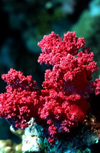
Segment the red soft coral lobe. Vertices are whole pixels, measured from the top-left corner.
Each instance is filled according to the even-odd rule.
[[[43,39],[38,43],[39,47],[43,48],[42,49],[42,53],[39,58],[38,61],[40,63],[44,63],[52,65],[54,65],[60,62],[61,57],[65,56],[69,53],[73,55],[76,55],[78,53],[78,49],[79,49],[83,47],[84,47],[85,43],[85,42],[84,38],[77,38],[75,34],[75,32],[69,32],[64,34],[64,38],[60,37],[53,32],[50,33],[52,34],[43,37]]]
[[[6,118],[12,125],[13,123],[14,128],[19,128],[23,129],[27,126],[28,126],[27,122],[29,121],[31,117],[35,117],[39,116],[37,114],[38,109],[37,111],[39,100],[39,90],[35,90],[34,88],[36,85],[36,83],[33,79],[32,81],[32,76],[28,76],[26,77],[22,75],[24,74],[19,71],[15,71],[17,70],[10,69],[10,71],[6,74],[2,75],[2,77],[8,84],[9,85],[5,88],[7,89],[7,93],[1,94],[0,95],[0,115],[2,118]]]
[[[21,71],[17,71],[13,69],[9,69],[11,70],[7,73],[9,74],[4,74],[2,75],[2,79],[6,81],[4,82],[7,82],[8,85],[12,86],[12,88],[15,88],[19,90],[26,90],[30,91],[34,90],[34,88],[36,85],[36,81],[32,80],[32,76],[31,75],[26,77],[25,77]]]
[[[100,78],[98,79],[96,79],[94,83],[95,90],[95,94],[98,95],[100,95]]]

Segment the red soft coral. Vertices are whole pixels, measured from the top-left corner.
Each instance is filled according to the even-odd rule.
[[[94,91],[96,95],[100,95],[100,77],[99,79],[95,79],[94,86],[94,90],[96,91]]]
[[[0,115],[2,118],[6,118],[10,123],[11,124],[12,124],[15,129],[19,128],[23,129],[28,126],[27,122],[29,121],[31,117],[39,118],[37,117],[37,113],[38,109],[39,99],[40,92],[39,90],[35,90],[34,88],[36,85],[36,83],[33,79],[32,81],[32,76],[26,76],[28,77],[23,76],[23,73],[17,71],[12,69],[6,74],[2,75],[2,77],[8,84],[7,88],[6,86],[7,92],[8,93],[0,94]]]
[[[37,43],[42,49],[42,53],[39,58],[37,62],[49,64],[53,65],[53,69],[51,70],[46,70],[45,76],[45,80],[42,85],[44,89],[48,90],[49,95],[44,97],[45,101],[45,103],[43,107],[39,113],[40,113],[40,117],[47,120],[47,122],[48,126],[52,126],[57,128],[56,129],[55,134],[51,134],[50,127],[49,130],[50,138],[47,139],[50,141],[56,139],[55,135],[58,135],[65,132],[69,132],[72,127],[78,126],[78,123],[82,121],[85,117],[85,116],[89,111],[90,105],[89,107],[88,101],[90,93],[94,93],[94,84],[93,82],[89,82],[92,78],[92,74],[98,70],[98,68],[96,64],[93,60],[94,53],[90,52],[89,47],[81,49],[83,50],[79,52],[77,50],[85,46],[85,42],[84,38],[76,38],[75,33],[69,32],[66,34],[64,34],[64,39],[60,38],[53,32],[49,35],[44,37],[41,42]],[[49,125],[48,120],[53,122]]]
[[[1,76],[8,84],[7,91],[8,92],[0,95],[0,116],[9,120],[12,125],[17,128],[25,128],[27,125],[27,123],[31,117],[34,117],[39,124],[42,122],[45,126],[44,126],[47,138],[50,143],[54,143],[54,142],[61,134],[66,132],[70,132],[71,128],[78,126],[79,122],[82,122],[86,115],[89,111],[90,107],[88,103],[89,97],[90,99],[90,94],[95,93],[96,95],[100,93],[100,79],[98,79],[94,82],[89,82],[92,78],[92,74],[98,70],[96,63],[93,59],[94,53],[90,52],[89,47],[83,49],[85,42],[84,38],[77,38],[74,32],[69,32],[65,34],[63,39],[61,38],[53,32],[49,35],[44,37],[38,44],[42,49],[42,52],[38,60],[39,63],[45,63],[53,66],[52,70],[48,69],[45,73],[45,79],[42,85],[44,89],[34,89],[36,82],[32,80],[32,76],[25,77],[22,73],[12,69],[6,74]],[[77,51],[81,48],[83,48],[80,52]]]

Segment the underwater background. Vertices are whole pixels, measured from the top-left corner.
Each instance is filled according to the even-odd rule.
[[[76,32],[77,37],[84,37],[86,41],[86,46],[89,46],[91,51],[94,53],[94,60],[99,64],[97,64],[100,68],[100,0],[0,0],[0,75],[7,73],[10,68],[14,68],[18,71],[22,71],[24,75],[32,75],[34,80],[38,81],[37,87],[41,87],[41,84],[44,79],[44,73],[47,66],[43,65],[40,66],[37,62],[38,57],[42,50],[36,44],[41,40],[44,35],[47,35],[53,31],[61,37],[63,37],[63,34],[69,31]],[[0,140],[4,140],[9,139],[16,143],[20,143],[21,139],[13,134],[9,129],[8,123],[4,120],[0,120]],[[0,93],[4,92],[6,84],[0,77]],[[93,153],[95,153],[94,150],[100,151],[100,143],[93,146]],[[93,80],[95,78],[99,78],[100,70],[93,75]]]

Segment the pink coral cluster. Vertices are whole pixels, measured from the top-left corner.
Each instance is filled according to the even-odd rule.
[[[89,112],[90,110],[90,106],[88,102],[89,98],[90,98],[90,94],[95,93],[95,95],[100,94],[100,79],[96,79],[96,81],[92,82],[89,81],[92,79],[92,74],[98,70],[96,63],[93,59],[94,53],[90,52],[89,47],[83,48],[85,46],[85,42],[84,38],[77,38],[74,32],[69,32],[64,34],[64,38],[61,38],[53,32],[50,35],[44,36],[42,40],[37,44],[42,48],[42,52],[38,60],[40,64],[44,63],[48,65],[52,65],[53,66],[52,70],[48,69],[45,73],[45,79],[42,85],[44,89],[34,89],[36,82],[32,80],[31,76],[24,77],[22,73],[12,69],[6,74],[2,75],[2,77],[8,84],[6,93],[0,95],[0,114],[1,118],[7,118],[14,127],[23,129],[23,128],[27,127],[27,123],[33,116],[39,124],[45,125],[46,129],[46,136],[51,144],[63,133],[70,132],[71,128],[78,126],[78,123],[82,121]],[[79,48],[81,51],[79,52]]]

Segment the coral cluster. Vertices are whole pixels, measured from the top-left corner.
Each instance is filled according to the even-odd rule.
[[[85,42],[84,38],[77,38],[74,32],[69,32],[64,34],[64,38],[61,38],[56,34],[53,31],[50,35],[44,36],[42,40],[37,44],[42,48],[42,52],[38,60],[40,64],[44,63],[48,65],[52,65],[53,66],[52,70],[48,69],[45,73],[45,79],[42,85],[43,89],[39,89],[35,88],[37,83],[33,80],[32,81],[32,76],[25,77],[22,72],[12,69],[6,74],[2,74],[2,79],[6,81],[8,85],[6,88],[6,93],[0,94],[0,117],[8,120],[10,124],[12,124],[15,129],[19,128],[23,129],[28,126],[28,122],[32,117],[35,118],[35,121],[44,128],[43,134],[48,140],[50,144],[53,144],[62,134],[71,132],[71,130],[79,125],[90,112],[91,103],[89,99],[91,99],[91,94],[94,94],[96,96],[100,94],[100,79],[96,79],[93,83],[92,80],[92,74],[98,70],[97,64],[93,59],[94,53],[90,52],[89,47],[85,48]]]
[[[0,153],[22,153],[22,144],[18,144],[12,143],[12,141],[8,139],[9,140],[0,140]]]
[[[37,103],[38,105],[39,90],[37,90],[35,91],[34,87],[36,86],[36,82],[32,80],[32,76],[26,76],[28,77],[23,76],[23,74],[19,71],[18,73],[16,70],[10,69],[9,73],[6,75],[2,75],[2,78],[9,84],[6,89],[7,89],[7,93],[1,94],[0,97],[1,106],[0,109],[0,114],[2,118],[5,117],[12,125],[13,123],[14,128],[18,128],[25,129],[23,128],[27,127],[27,121],[29,121],[30,117],[37,117],[37,111],[38,108]],[[35,111],[34,108],[34,104],[35,106],[36,104]],[[7,107],[6,105],[7,103]],[[34,111],[33,113],[33,109]],[[37,109],[36,108],[37,106]]]

